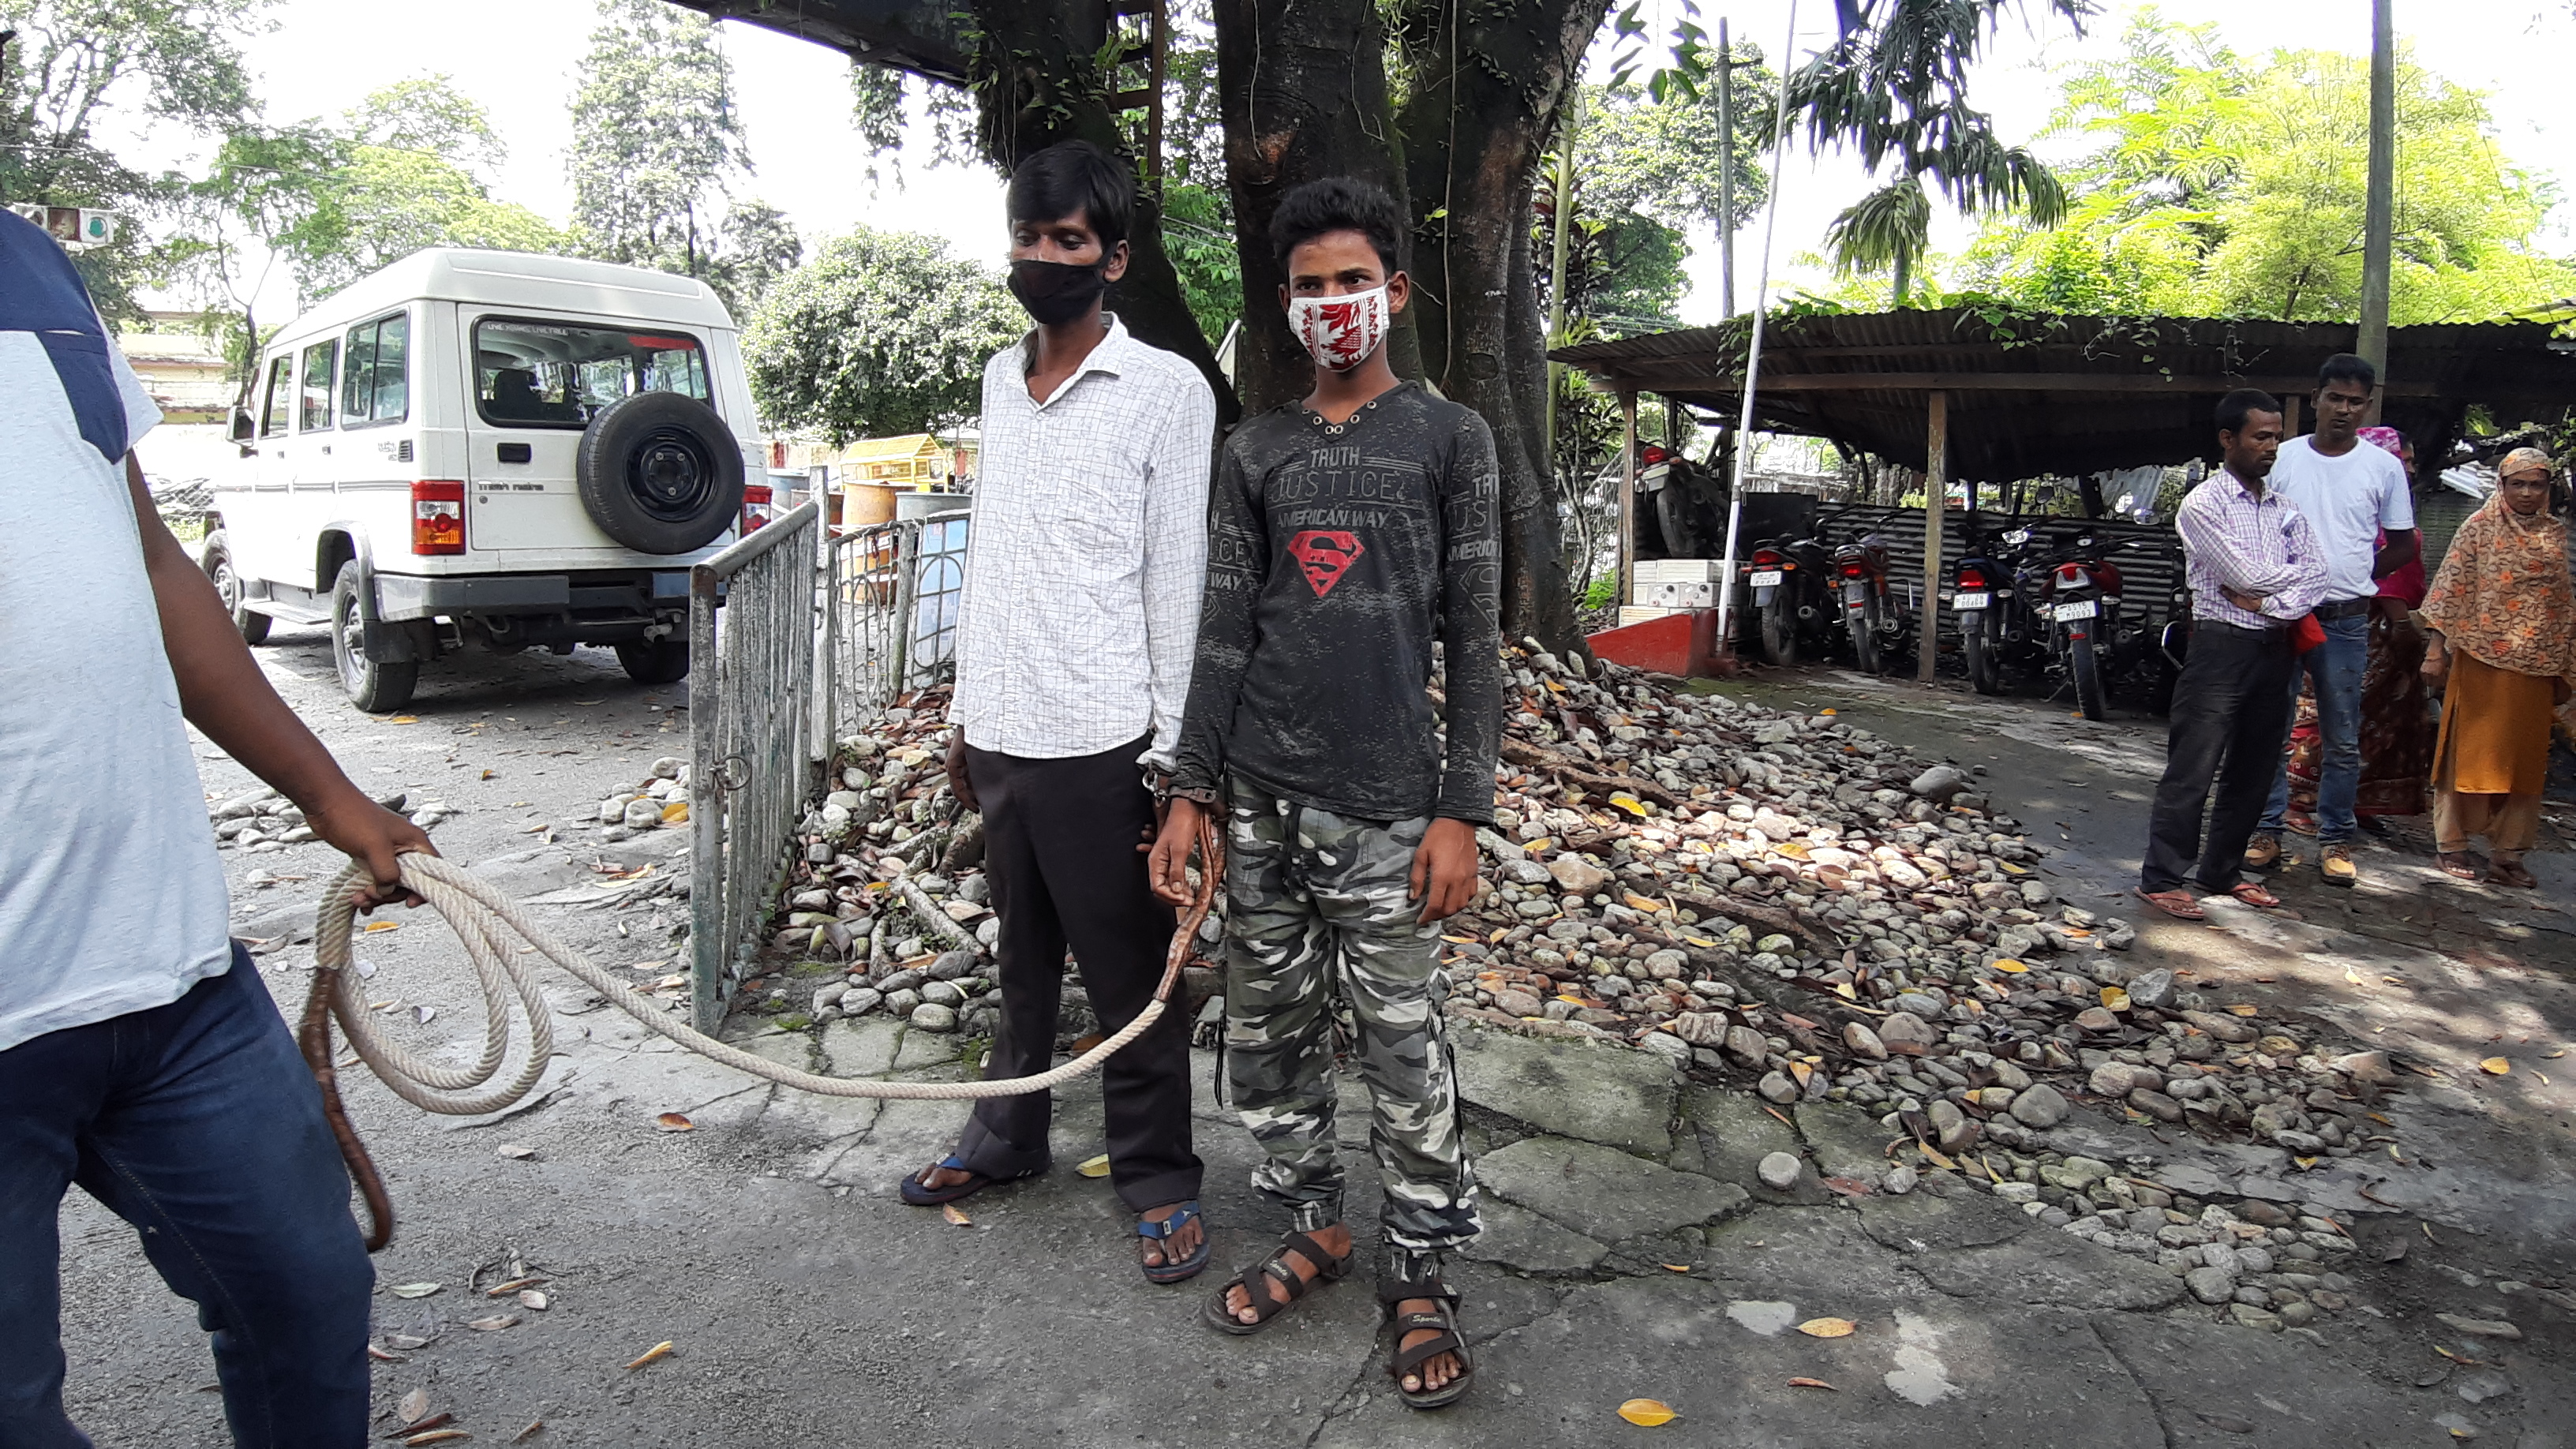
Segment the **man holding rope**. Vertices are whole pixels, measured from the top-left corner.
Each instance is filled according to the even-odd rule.
[[[1007,193],[1012,290],[1037,325],[1025,340],[992,357],[984,374],[980,476],[958,627],[947,773],[958,799],[982,813],[1003,1006],[987,1077],[1014,1078],[1044,1073],[1054,1056],[1065,955],[1070,944],[1103,1031],[1117,1031],[1147,1006],[1163,973],[1175,921],[1149,890],[1142,852],[1153,836],[1154,806],[1141,770],[1168,770],[1186,694],[1204,570],[1206,495],[1216,406],[1209,385],[1186,360],[1137,341],[1101,303],[1126,266],[1136,187],[1130,170],[1093,145],[1077,140],[1035,152],[1017,166]],[[1209,1257],[1189,1115],[1187,1013],[1171,1010],[1104,1065],[1102,1086],[1112,1185],[1137,1219],[1139,1263],[1149,1281],[1175,1283],[1199,1273]],[[953,1152],[900,1184],[905,1202],[931,1206],[1049,1169],[1050,1094],[1042,1091],[982,1100]]]
[[[1399,262],[1405,218],[1383,189],[1329,178],[1290,191],[1271,222],[1290,328],[1317,362],[1312,394],[1246,422],[1226,442],[1211,504],[1210,576],[1170,813],[1152,856],[1155,889],[1176,905],[1190,899],[1184,868],[1203,811],[1228,811],[1226,1049],[1235,1102],[1266,1155],[1253,1180],[1291,1219],[1281,1249],[1212,1296],[1206,1317],[1229,1334],[1255,1333],[1322,1281],[1344,1277],[1355,1258],[1336,1139],[1336,997],[1356,1021],[1348,1048],[1370,1093],[1385,1245],[1378,1290],[1399,1334],[1390,1367],[1407,1406],[1434,1409],[1463,1395],[1471,1369],[1442,1266],[1480,1228],[1441,1009],[1446,987],[1436,923],[1469,903],[1478,879],[1475,826],[1490,822],[1500,719],[1498,480],[1491,434],[1479,414],[1396,378],[1384,343],[1410,292]],[[1446,746],[1428,694],[1435,646],[1446,653]]]
[[[207,577],[160,522],[130,448],[161,416],[107,334],[69,257],[36,226],[0,213],[0,534],[21,544],[0,580],[0,776],[16,783],[0,846],[0,1444],[35,1449],[88,1445],[64,1410],[57,1225],[63,1193],[73,1181],[137,1228],[150,1261],[210,1331],[228,1424],[240,1445],[357,1446],[366,1443],[371,1269],[349,1206],[350,1184],[314,1081],[245,951],[227,938],[228,901],[183,720],[300,806],[316,835],[362,862],[376,883],[362,905],[402,899],[396,856],[433,850],[423,832],[367,799],[268,684]]]

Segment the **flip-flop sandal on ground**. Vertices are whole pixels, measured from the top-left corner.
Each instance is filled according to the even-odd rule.
[[[1335,1258],[1310,1236],[1297,1230],[1284,1236],[1280,1249],[1261,1265],[1244,1270],[1217,1291],[1209,1301],[1204,1315],[1211,1325],[1231,1335],[1244,1336],[1258,1332],[1283,1310],[1305,1296],[1315,1283],[1338,1281],[1348,1274],[1355,1257],[1355,1250]],[[1244,1324],[1226,1302],[1231,1290],[1242,1287],[1247,1304],[1257,1314],[1254,1323]],[[1292,1250],[1316,1268],[1314,1279],[1304,1278],[1286,1259]]]
[[[905,1177],[899,1186],[899,1195],[905,1203],[916,1206],[933,1206],[954,1202],[991,1186],[1038,1175],[1033,1173],[997,1178],[974,1172],[958,1154],[952,1153],[931,1168]],[[970,1172],[966,1181],[935,1189],[926,1186],[922,1179],[929,1171],[943,1170]]]
[[[2281,905],[2280,899],[2262,886],[2247,881],[2231,889],[2226,893],[2242,904],[2259,909],[2274,909]]]
[[[2440,852],[2437,858],[2440,869],[2446,874],[2454,878],[2466,881],[2475,881],[2480,877],[2473,856],[2467,852]]]
[[[1397,1347],[1390,1360],[1390,1371],[1399,1397],[1409,1409],[1426,1410],[1444,1407],[1464,1395],[1475,1373],[1463,1336],[1458,1330],[1454,1310],[1457,1295],[1438,1280],[1427,1282],[1382,1285],[1381,1297],[1395,1326]],[[1402,1386],[1406,1376],[1417,1374],[1423,1365],[1445,1354],[1454,1355],[1459,1365],[1458,1372],[1439,1388],[1409,1391]],[[1429,1313],[1396,1313],[1396,1305],[1407,1298],[1433,1301],[1436,1310]],[[1406,1336],[1422,1330],[1434,1330],[1435,1336],[1408,1348],[1402,1346]]]
[[[1198,1246],[1188,1257],[1175,1261],[1170,1258],[1169,1239],[1190,1223],[1204,1220],[1197,1200],[1187,1200],[1178,1205],[1168,1217],[1158,1222],[1140,1217],[1135,1230],[1140,1240],[1139,1257],[1142,1271],[1149,1281],[1159,1284],[1177,1283],[1196,1276],[1206,1267],[1212,1253],[1212,1239],[1203,1226]],[[1166,1261],[1160,1265],[1142,1263],[1142,1246],[1144,1242],[1162,1243]]]
[[[2521,863],[2491,862],[2487,874],[2487,879],[2493,883],[2521,889],[2536,889],[2537,880]]]
[[[2140,889],[2136,893],[2142,901],[2164,914],[2183,921],[2202,922],[2208,917],[2189,891],[2179,889],[2152,893]]]

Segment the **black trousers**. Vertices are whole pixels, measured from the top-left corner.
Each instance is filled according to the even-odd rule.
[[[2198,883],[2210,893],[2224,893],[2238,884],[2244,849],[2264,812],[2293,716],[2292,682],[2299,660],[2286,629],[2256,631],[2204,620],[2194,627],[2188,659],[2175,687],[2169,719],[2168,761],[2155,797],[2141,879],[2150,894],[2183,887],[2195,868]],[[2209,815],[2205,842],[2202,829],[2204,807]]]
[[[1038,1074],[1053,1064],[1066,952],[1069,943],[1103,1032],[1115,1032],[1144,1008],[1159,982],[1176,924],[1173,911],[1151,895],[1142,843],[1155,822],[1153,805],[1136,763],[1151,737],[1090,756],[1032,760],[968,747],[968,770],[984,822],[986,875],[1000,928],[996,954],[1002,1013],[986,1075],[992,1079]],[[1177,999],[1151,1030],[1108,1059],[1101,1073],[1112,1182],[1124,1204],[1136,1212],[1198,1196],[1203,1168],[1191,1145],[1187,1012]],[[1043,1171],[1050,1165],[1050,1093],[983,1099],[960,1139],[959,1154],[971,1170],[1001,1178]]]

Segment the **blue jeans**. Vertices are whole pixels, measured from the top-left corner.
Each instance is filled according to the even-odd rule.
[[[246,953],[236,943],[231,968],[168,1005],[38,1037],[0,1053],[0,1444],[13,1449],[72,1449],[92,1442],[69,1422],[61,1399],[66,1363],[59,1339],[58,1212],[67,1185],[75,1182],[138,1229],[146,1255],[172,1289],[195,1302],[211,1344],[234,1443],[264,1449],[357,1449],[368,1441],[369,1369],[366,1351],[374,1273],[349,1207],[350,1185],[313,1081]]]
[[[2313,680],[2320,740],[2320,777],[2317,820],[2321,843],[2350,842],[2356,831],[2355,811],[2361,767],[2359,737],[2362,688],[2367,663],[2369,615],[2361,614],[2321,621],[2326,641],[2301,659],[2303,672]],[[2283,830],[2289,795],[2286,749],[2276,769],[2268,806],[2257,830],[2276,834]],[[2294,673],[2290,687],[2294,715],[2301,676]]]

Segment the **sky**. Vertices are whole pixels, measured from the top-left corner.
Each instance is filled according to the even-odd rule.
[[[376,87],[440,72],[486,108],[511,149],[495,192],[561,221],[571,208],[564,166],[573,75],[596,17],[590,0],[446,0],[423,6],[349,6],[345,0],[281,0],[275,29],[244,45],[272,122],[338,115]],[[873,187],[865,177],[869,158],[849,119],[846,59],[825,47],[730,21],[719,32],[735,68],[738,100],[755,174],[741,190],[785,209],[809,245],[859,224],[934,233],[957,254],[999,264],[1004,247],[1000,179],[985,168],[929,165],[926,127],[914,127],[918,146]],[[2564,0],[2394,0],[2398,37],[2436,75],[2488,90],[2496,145],[2512,163],[2576,189],[2576,128],[2547,57],[2576,58],[2576,22]],[[2112,0],[2081,39],[2061,22],[2005,25],[1970,91],[2009,140],[2028,140],[2046,120],[2063,69],[2113,52],[2134,3]],[[2236,0],[2162,0],[2159,12],[2178,23],[2217,22],[2221,38],[2242,53],[2314,47],[2368,53],[2369,0],[2309,0],[2261,7]],[[1823,286],[1828,278],[1791,260],[1816,250],[1832,216],[1870,188],[1858,164],[1838,154],[1810,157],[1793,143],[1782,179],[1774,251],[1774,286]],[[1793,0],[1699,0],[1703,25],[1725,13],[1736,34],[1776,55]],[[1685,322],[1718,319],[1718,265],[1713,234],[1694,239]],[[1834,16],[1828,0],[1801,0],[1794,51],[1800,58],[1825,42]],[[1738,300],[1749,305],[1760,240],[1760,223],[1738,236]],[[2553,251],[2576,250],[2576,196],[2554,210],[2545,243]],[[138,154],[156,166],[190,160],[189,143],[142,136]],[[1973,228],[1936,209],[1935,250],[1962,247]],[[260,300],[264,312],[292,305],[291,284],[274,276]],[[1647,0],[1652,32],[1661,35],[1683,0]]]

